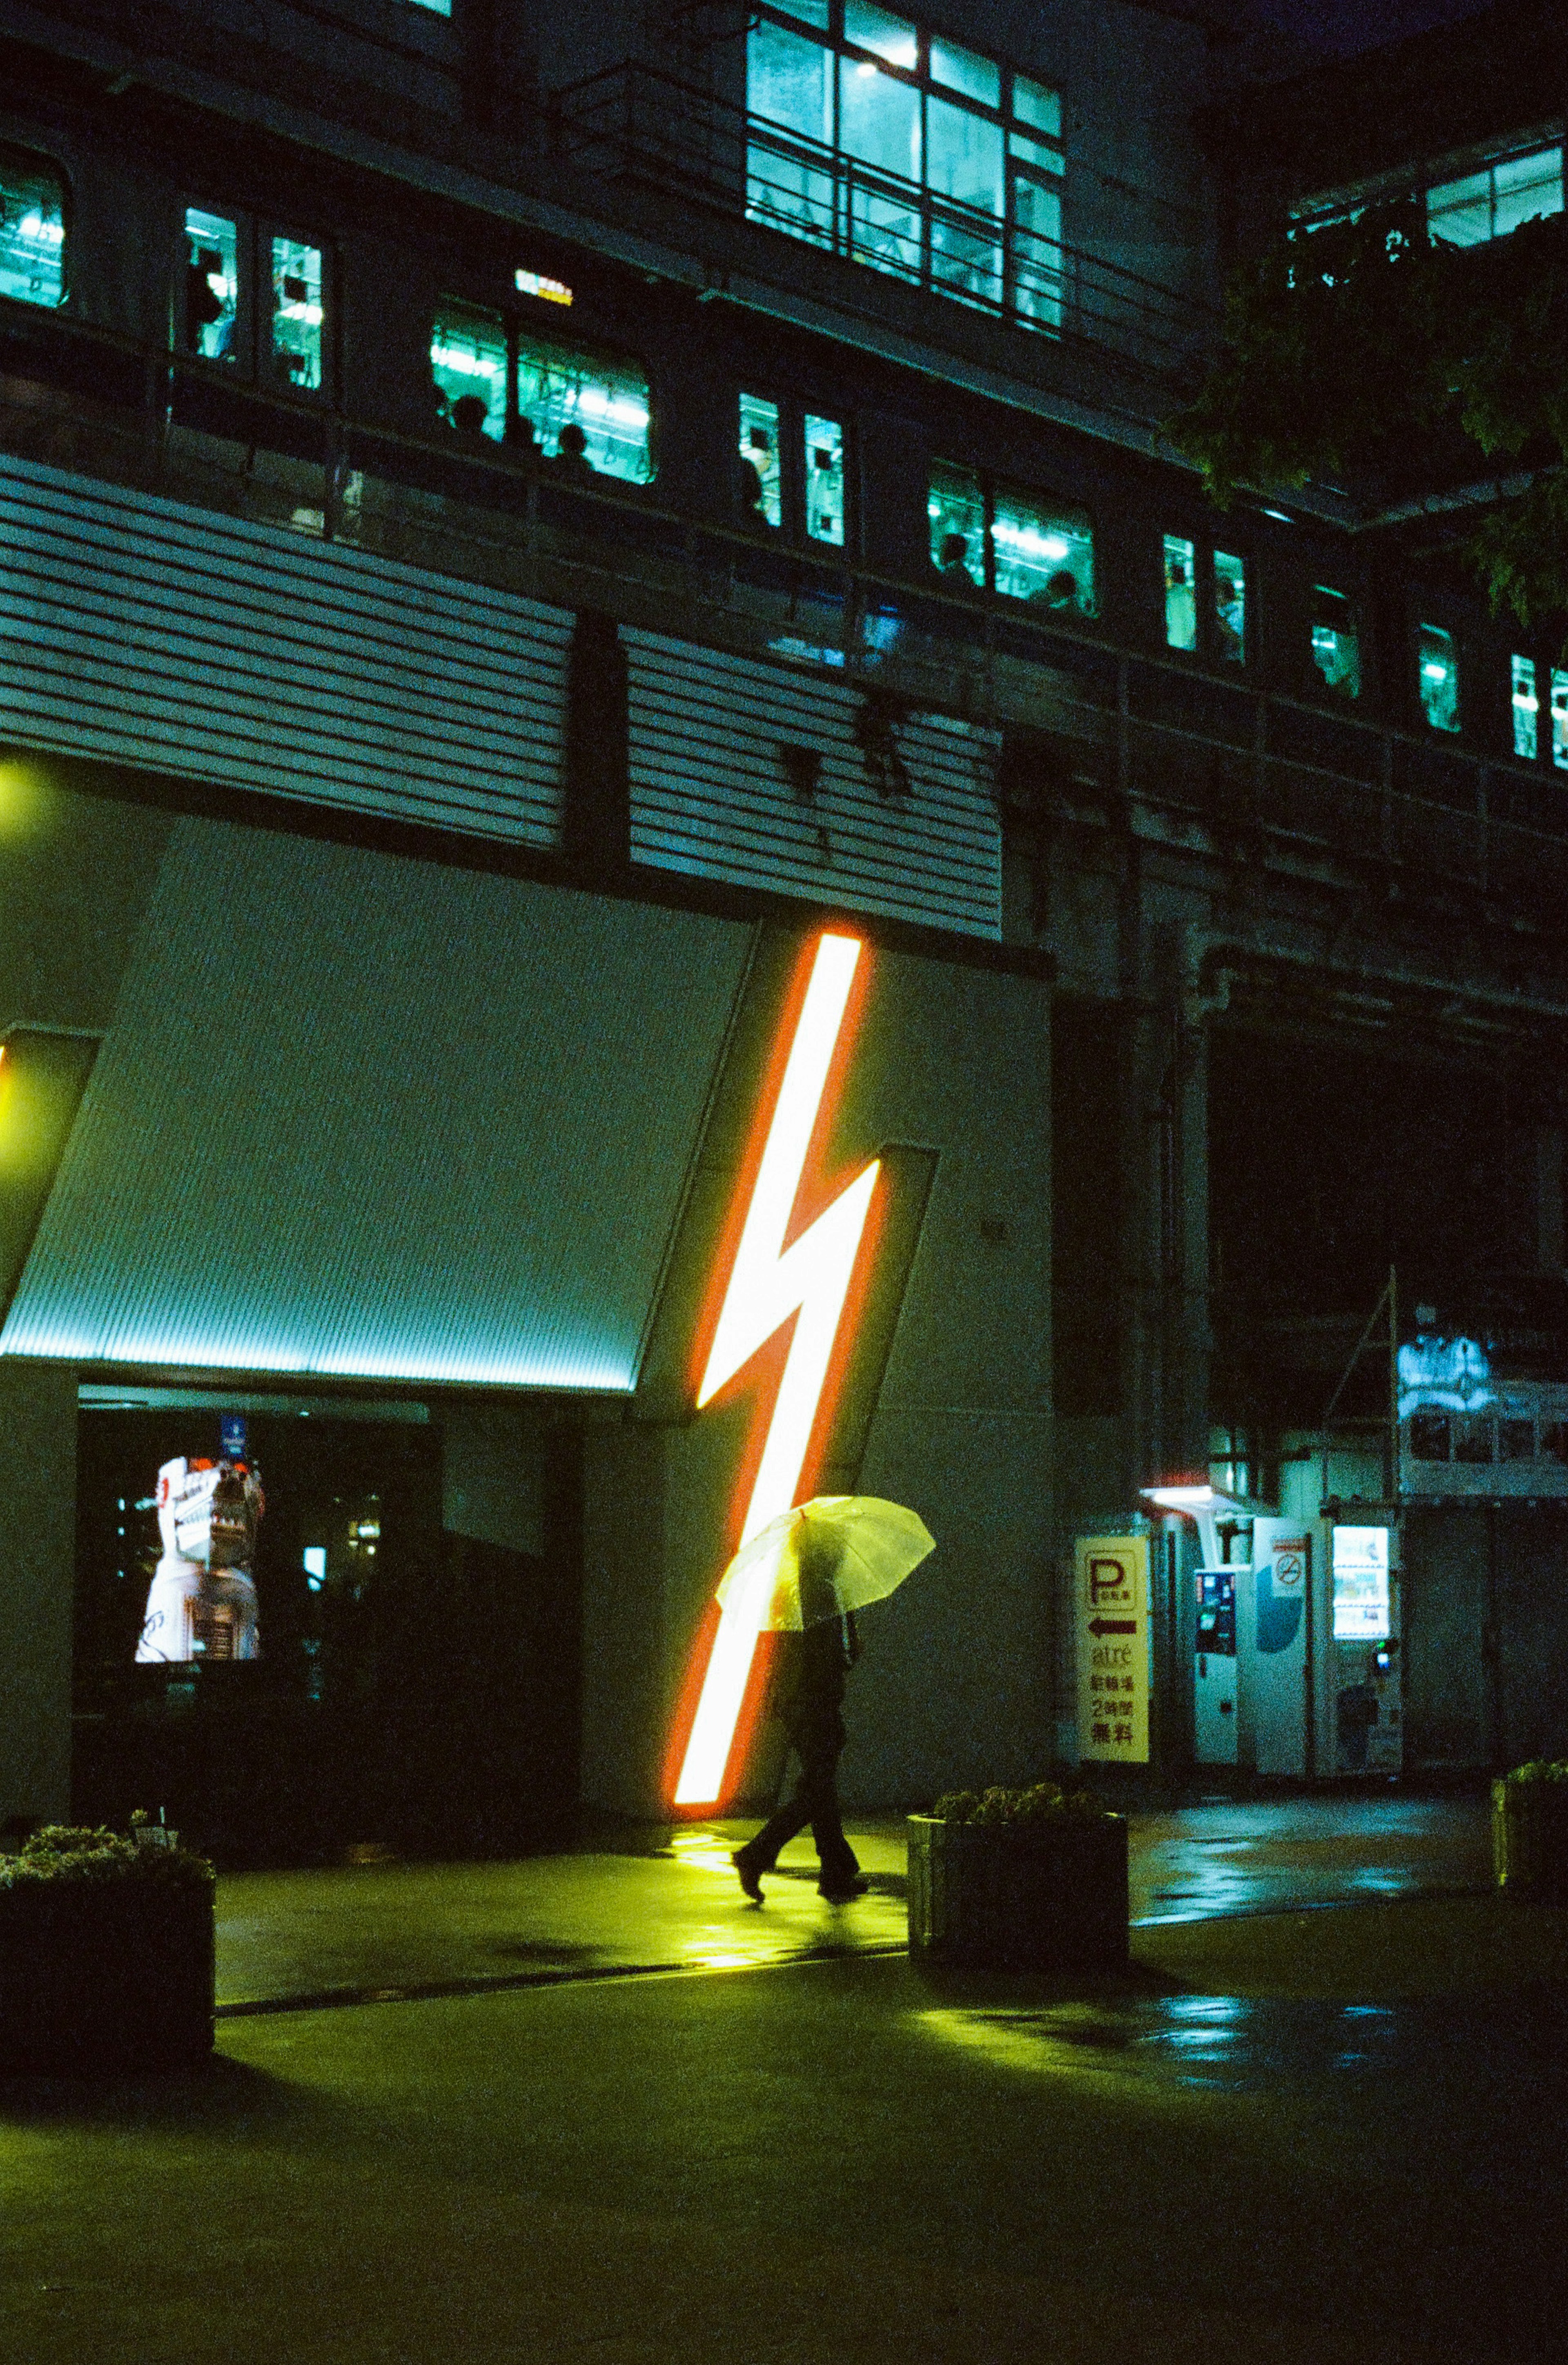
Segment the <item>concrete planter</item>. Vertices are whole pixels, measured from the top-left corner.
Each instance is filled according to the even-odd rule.
[[[214,2024],[214,1889],[139,1878],[77,1880],[60,1878],[0,1888],[0,2075],[99,2073],[185,2066],[205,2058],[212,2050]]]
[[[979,1967],[1042,1969],[1116,1968],[1128,1960],[1127,1824],[1121,1816],[998,1827],[912,1816],[907,1819],[909,1930],[912,1955]]]
[[[1497,1887],[1506,1894],[1550,1903],[1568,1904],[1568,1783],[1548,1781],[1516,1783],[1494,1781],[1492,1827],[1494,1867]]]

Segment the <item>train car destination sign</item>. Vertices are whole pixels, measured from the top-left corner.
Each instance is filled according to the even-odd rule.
[[[1078,1669],[1078,1736],[1081,1759],[1143,1764],[1149,1760],[1150,1635],[1148,1608],[1148,1541],[1145,1535],[1080,1538],[1075,1552],[1075,1610]]]

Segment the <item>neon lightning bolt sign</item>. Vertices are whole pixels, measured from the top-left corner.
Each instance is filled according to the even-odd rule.
[[[743,1545],[795,1501],[880,1168],[874,1160],[788,1248],[785,1243],[862,949],[855,938],[826,934],[819,941],[698,1395],[700,1409],[793,1317],[794,1328],[738,1542]],[[732,1592],[718,1626],[674,1796],[678,1806],[718,1802],[771,1585],[766,1578],[746,1591]]]

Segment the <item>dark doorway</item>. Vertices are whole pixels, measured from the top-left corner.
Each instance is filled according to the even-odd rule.
[[[514,1853],[559,1836],[577,1797],[580,1611],[577,1563],[577,1429],[568,1419],[528,1425],[519,1450],[536,1454],[540,1515],[523,1550],[445,1530],[442,1422],[410,1406],[406,1418],[334,1418],[318,1403],[311,1413],[247,1413],[246,1453],[265,1496],[254,1539],[255,1656],[137,1660],[151,1584],[164,1550],[156,1503],[160,1470],[175,1460],[219,1456],[219,1412],[204,1407],[84,1410],[79,1424],[73,1814],[123,1824],[137,1806],[157,1811],[223,1863],[331,1861],[356,1848],[449,1856]]]

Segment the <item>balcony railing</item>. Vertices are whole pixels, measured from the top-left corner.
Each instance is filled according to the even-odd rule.
[[[1211,308],[1104,259],[935,193],[642,65],[629,62],[563,90],[555,99],[555,141],[562,157],[606,176],[659,190],[751,221],[1019,327],[1059,339],[1081,341],[1166,378],[1203,353],[1218,323]]]

